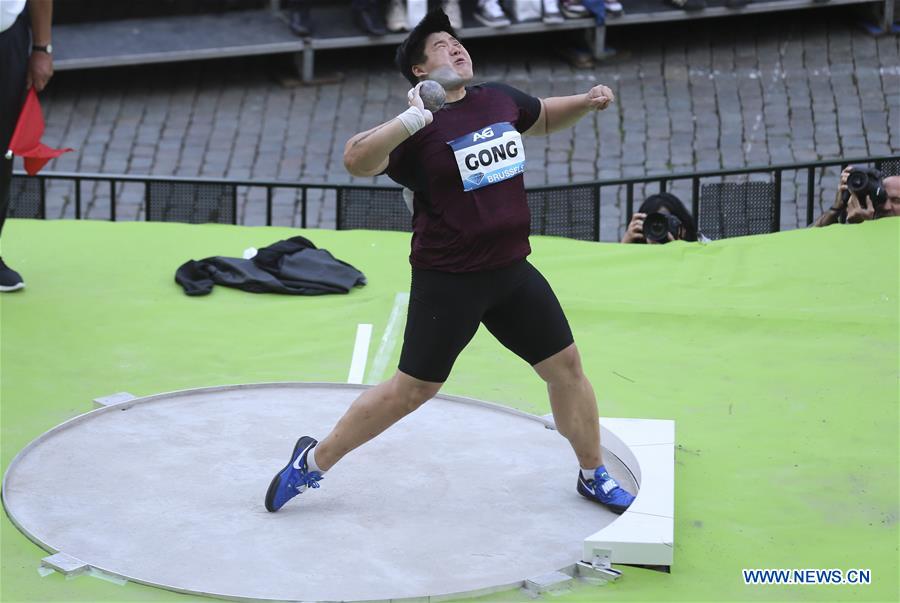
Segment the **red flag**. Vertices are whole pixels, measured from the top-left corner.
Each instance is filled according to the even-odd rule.
[[[45,125],[40,104],[33,86],[28,93],[7,151],[7,160],[13,154],[24,157],[25,172],[32,176],[38,173],[46,163],[66,152],[74,151],[70,148],[58,149],[51,148],[41,143],[41,138],[44,132]]]

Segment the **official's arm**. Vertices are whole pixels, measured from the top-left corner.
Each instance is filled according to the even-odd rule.
[[[52,0],[28,0],[29,11],[31,19],[32,44],[36,47],[45,48],[49,51],[33,50],[30,56],[26,78],[26,90],[33,85],[37,92],[41,92],[45,87],[53,75],[53,66],[52,55],[47,47],[51,46],[51,36],[53,5]]]

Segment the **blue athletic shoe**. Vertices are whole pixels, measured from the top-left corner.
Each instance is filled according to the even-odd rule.
[[[273,512],[277,511],[288,501],[308,488],[320,488],[318,481],[324,476],[319,471],[309,471],[307,461],[307,455],[318,442],[312,437],[304,436],[297,441],[290,461],[273,479],[268,489],[265,500],[265,506],[268,511]]]
[[[601,466],[595,470],[594,479],[586,480],[579,470],[577,490],[583,496],[595,502],[599,502],[615,513],[621,514],[629,507],[636,497],[620,487],[616,481],[608,474],[605,468]]]

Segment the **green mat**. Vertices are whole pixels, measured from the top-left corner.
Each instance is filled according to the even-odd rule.
[[[900,219],[885,219],[874,223],[799,231],[699,245],[632,246],[536,237],[532,261],[551,281],[566,310],[598,397],[601,415],[675,419],[677,432],[675,561],[671,575],[625,567],[622,581],[604,586],[581,585],[553,601],[650,600],[898,600],[898,424]],[[29,441],[68,418],[90,410],[92,398],[123,391],[137,395],[223,384],[275,381],[346,381],[358,322],[374,324],[372,353],[386,326],[396,294],[409,290],[408,234],[304,230],[311,240],[364,271],[371,284],[346,296],[302,297],[251,294],[217,287],[209,297],[188,298],[172,280],[181,262],[213,255],[240,256],[245,247],[260,247],[301,232],[293,229],[169,224],[10,220],[3,232],[3,257],[26,277],[25,291],[0,295],[0,380],[3,470]],[[120,586],[89,577],[38,576],[37,567],[44,554],[2,517],[2,601],[168,601],[201,599],[132,584]],[[482,329],[457,363],[444,391],[490,400],[538,414],[550,412],[544,386],[530,368],[499,345]],[[870,568],[873,583],[866,586],[745,586],[741,568]],[[491,599],[526,600],[520,591]]]

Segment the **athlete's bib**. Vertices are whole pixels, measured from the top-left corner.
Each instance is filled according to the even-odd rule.
[[[521,135],[509,122],[499,122],[491,125],[481,130],[462,136],[448,143],[454,153],[463,185],[464,191],[468,192],[507,180],[524,172],[525,162],[524,146]]]

